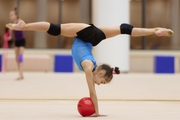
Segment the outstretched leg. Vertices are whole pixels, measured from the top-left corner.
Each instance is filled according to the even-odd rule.
[[[174,32],[172,30],[164,28],[156,27],[158,28],[131,28],[131,25],[130,27],[126,27],[128,28],[124,31],[123,29],[125,29],[120,27],[120,26],[115,26],[111,27],[101,27],[100,29],[105,33],[106,37],[106,38],[110,38],[121,34],[128,34],[134,37],[146,36],[156,34],[154,35],[161,36],[172,36]]]
[[[154,34],[160,37],[161,36],[172,36],[174,33],[172,30],[164,28],[156,27],[158,28],[134,28],[132,32],[132,36],[135,37],[144,36],[153,35]]]
[[[19,24],[11,24],[11,23],[6,25],[6,27],[7,27],[13,30],[29,31],[31,31],[46,32],[48,32],[50,28],[50,25],[52,25],[48,22],[41,22],[27,23],[27,24],[22,20],[21,20],[17,23]],[[81,30],[89,26],[90,26],[90,25],[82,23],[69,23],[65,24],[61,24],[61,26],[59,26],[59,31],[61,32],[57,33],[67,37],[76,37],[77,35],[76,33]],[[54,31],[54,28],[52,28],[52,31]],[[59,25],[58,23],[57,25]]]

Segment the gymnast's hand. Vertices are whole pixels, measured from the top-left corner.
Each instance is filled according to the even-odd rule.
[[[94,114],[90,117],[107,117],[107,115],[95,114]]]

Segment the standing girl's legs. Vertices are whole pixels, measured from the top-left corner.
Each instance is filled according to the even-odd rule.
[[[19,77],[20,79],[24,79],[23,72],[23,59],[24,47],[21,46],[19,49],[19,57],[18,55],[19,61]]]
[[[19,80],[23,79],[23,75],[22,64],[22,60],[21,62],[23,51],[24,53],[24,47],[15,47],[15,53],[17,65],[18,69],[19,75],[17,79],[18,80]]]
[[[18,55],[19,57],[19,47],[15,47],[15,58],[17,65],[18,69],[18,73],[20,68],[19,60]],[[17,79],[21,78],[20,77],[19,75]]]

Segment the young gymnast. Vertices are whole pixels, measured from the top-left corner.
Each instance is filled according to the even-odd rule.
[[[54,24],[46,22],[38,22],[25,24],[25,22],[20,20],[18,24],[12,24],[10,23],[5,26],[13,30],[21,30],[46,32],[52,35],[56,36],[60,35],[70,37],[75,37],[75,39],[72,48],[72,55],[76,63],[80,70],[84,71],[86,76],[86,80],[88,85],[90,96],[94,104],[95,108],[95,114],[92,116],[102,116],[99,114],[97,98],[95,88],[95,84],[99,85],[101,84],[105,84],[110,83],[113,77],[113,74],[120,74],[120,71],[118,67],[112,68],[108,65],[107,64],[103,64],[99,66],[96,65],[96,61],[93,56],[92,53],[92,47],[97,45],[103,40],[122,34],[127,34],[135,37],[139,36],[143,36],[152,35],[154,34],[158,36],[172,36],[173,32],[172,30],[164,28],[153,28],[149,29],[141,28],[134,28],[132,25],[128,24],[121,24],[120,26],[106,27],[102,27],[98,28],[92,24],[88,25],[89,24],[79,23],[58,24]]]
[[[7,42],[8,48],[12,48],[13,42],[13,41],[10,35],[10,30],[6,27],[5,27],[4,40],[5,41]]]
[[[3,36],[4,41],[3,42],[3,49],[4,47],[3,54],[3,66],[2,69],[3,67],[3,72],[6,72],[8,69],[8,49],[12,42],[11,41],[9,38],[10,34],[10,31],[6,26],[5,31],[5,32]]]
[[[17,79],[18,80],[22,80],[24,78],[23,75],[23,67],[22,69],[23,65],[23,55],[25,47],[26,42],[23,31],[18,31],[14,30],[10,32],[14,34],[15,44],[15,53],[17,65],[18,67],[19,75]],[[14,24],[18,23],[19,20],[20,22],[19,16],[17,10],[17,8],[16,8],[10,12],[10,18],[11,22],[15,23]],[[12,34],[10,34],[10,37],[12,37]]]

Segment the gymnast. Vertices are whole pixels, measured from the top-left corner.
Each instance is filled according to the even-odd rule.
[[[93,56],[92,52],[92,48],[97,45],[103,40],[122,34],[126,34],[135,37],[152,35],[154,34],[160,37],[161,36],[171,36],[173,35],[173,31],[169,29],[157,27],[155,28],[136,28],[129,24],[123,23],[119,26],[105,27],[97,27],[92,24],[76,23],[59,24],[55,24],[47,22],[39,22],[29,23],[27,24],[22,20],[15,24],[10,23],[5,26],[12,30],[29,31],[33,31],[46,32],[51,35],[56,36],[60,35],[68,37],[75,37],[75,39],[72,48],[72,55],[79,69],[85,72],[86,79],[89,90],[90,97],[92,100],[94,104],[95,108],[95,112],[94,117],[102,116],[104,115],[99,114],[97,97],[95,89],[95,84],[99,85],[102,84],[106,84],[110,83],[113,77],[113,74],[120,74],[120,71],[118,67],[113,68],[106,64],[104,64],[97,66],[96,61]]]

